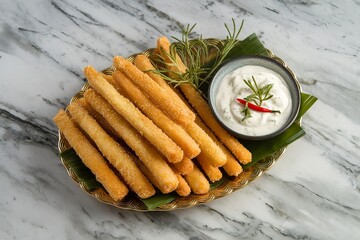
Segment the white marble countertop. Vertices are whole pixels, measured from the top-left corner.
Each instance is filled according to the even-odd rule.
[[[203,239],[360,239],[360,110],[360,4],[359,0],[337,1],[333,0],[237,1],[204,1],[200,4],[190,0],[174,1],[114,1],[108,0],[94,1],[86,0],[74,1],[66,0],[38,1],[2,0],[0,7],[0,239]],[[155,212],[145,213],[120,210],[97,201],[81,190],[68,176],[59,159],[57,148],[57,129],[51,119],[59,109],[66,106],[70,99],[84,84],[82,68],[90,63],[100,70],[109,66],[114,55],[126,56],[155,46],[156,38],[162,35],[172,36],[179,33],[178,23],[187,24],[197,23],[196,31],[206,37],[222,38],[227,34],[222,23],[230,23],[232,18],[245,21],[242,38],[255,32],[269,49],[285,60],[296,73],[304,91],[317,96],[319,100],[303,119],[303,126],[308,134],[290,146],[282,157],[269,171],[246,187],[226,197],[189,209],[170,212]]]

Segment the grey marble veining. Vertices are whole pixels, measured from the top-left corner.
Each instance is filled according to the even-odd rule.
[[[360,99],[360,2],[356,0],[334,1],[301,0],[241,1],[114,1],[108,0],[92,1],[88,0],[72,1],[67,0],[37,1],[2,0],[0,6],[0,239],[219,239],[360,239],[360,146],[360,113],[358,105]],[[195,36],[223,38],[227,33],[222,23],[230,23],[232,18],[245,21],[241,38],[255,32],[269,49],[286,61],[297,75],[304,91],[316,96],[320,99],[303,119],[303,126],[308,135],[290,146],[278,162],[266,173],[248,186],[228,196],[194,208],[169,212],[156,212],[144,213],[121,210],[103,204],[90,197],[71,181],[59,160],[57,148],[57,130],[51,119],[60,108],[64,107],[84,83],[82,69],[90,64],[99,70],[108,67],[114,55],[126,56],[154,47],[159,36],[180,36],[178,24],[197,24]]]

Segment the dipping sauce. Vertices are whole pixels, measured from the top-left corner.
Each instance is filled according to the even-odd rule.
[[[218,91],[215,97],[215,105],[219,114],[225,125],[237,132],[244,135],[253,136],[261,136],[273,133],[281,128],[286,122],[291,114],[292,106],[291,94],[285,81],[279,74],[270,69],[264,67],[252,65],[248,65],[239,68],[226,75],[219,84]],[[246,107],[235,99],[239,98],[244,99],[254,92],[245,84],[244,79],[252,81],[252,77],[254,77],[259,87],[260,88],[268,84],[273,84],[270,93],[274,97],[262,102],[261,107],[279,111],[282,113],[271,113],[261,112],[250,109],[251,117],[244,119],[245,115],[242,111]]]

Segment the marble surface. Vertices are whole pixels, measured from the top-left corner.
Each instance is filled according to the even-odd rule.
[[[360,101],[360,0],[337,1],[333,0],[231,1],[117,1],[105,0],[97,1],[83,0],[77,1],[63,0],[41,1],[2,0],[0,6],[0,188],[0,239],[233,239],[360,239],[360,147],[360,113],[358,105]],[[206,37],[224,38],[226,32],[222,23],[230,23],[231,18],[245,21],[242,38],[255,32],[269,49],[284,59],[296,73],[304,91],[317,96],[319,100],[303,119],[303,126],[308,134],[290,146],[280,160],[268,172],[245,188],[226,197],[195,208],[170,212],[156,212],[144,213],[120,210],[100,203],[79,189],[68,176],[59,160],[57,148],[57,130],[51,119],[59,109],[66,106],[70,99],[84,84],[82,70],[85,65],[92,64],[99,70],[109,66],[114,55],[126,56],[155,46],[156,38],[162,35],[179,36],[178,24],[197,23],[196,32]]]

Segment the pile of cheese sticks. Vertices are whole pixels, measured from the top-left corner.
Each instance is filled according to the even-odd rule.
[[[90,87],[80,99],[67,106],[68,111],[60,110],[54,118],[55,123],[86,166],[89,168],[114,200],[121,200],[128,194],[129,189],[141,198],[147,198],[153,196],[157,189],[164,194],[175,191],[181,196],[187,196],[192,192],[196,194],[206,194],[210,188],[210,183],[221,179],[223,172],[230,176],[238,176],[242,171],[241,165],[251,162],[251,153],[235,138],[222,128],[213,116],[207,102],[193,85],[187,83],[181,84],[175,89],[156,73],[155,68],[149,58],[144,55],[137,55],[133,63],[119,56],[114,57],[115,70],[112,75],[105,75],[97,71],[91,66],[86,67],[84,71]],[[162,58],[170,63],[163,66],[174,72],[185,73],[187,68],[177,56],[177,64],[171,64],[169,57],[170,42],[165,36],[158,39],[156,52],[162,54]]]

